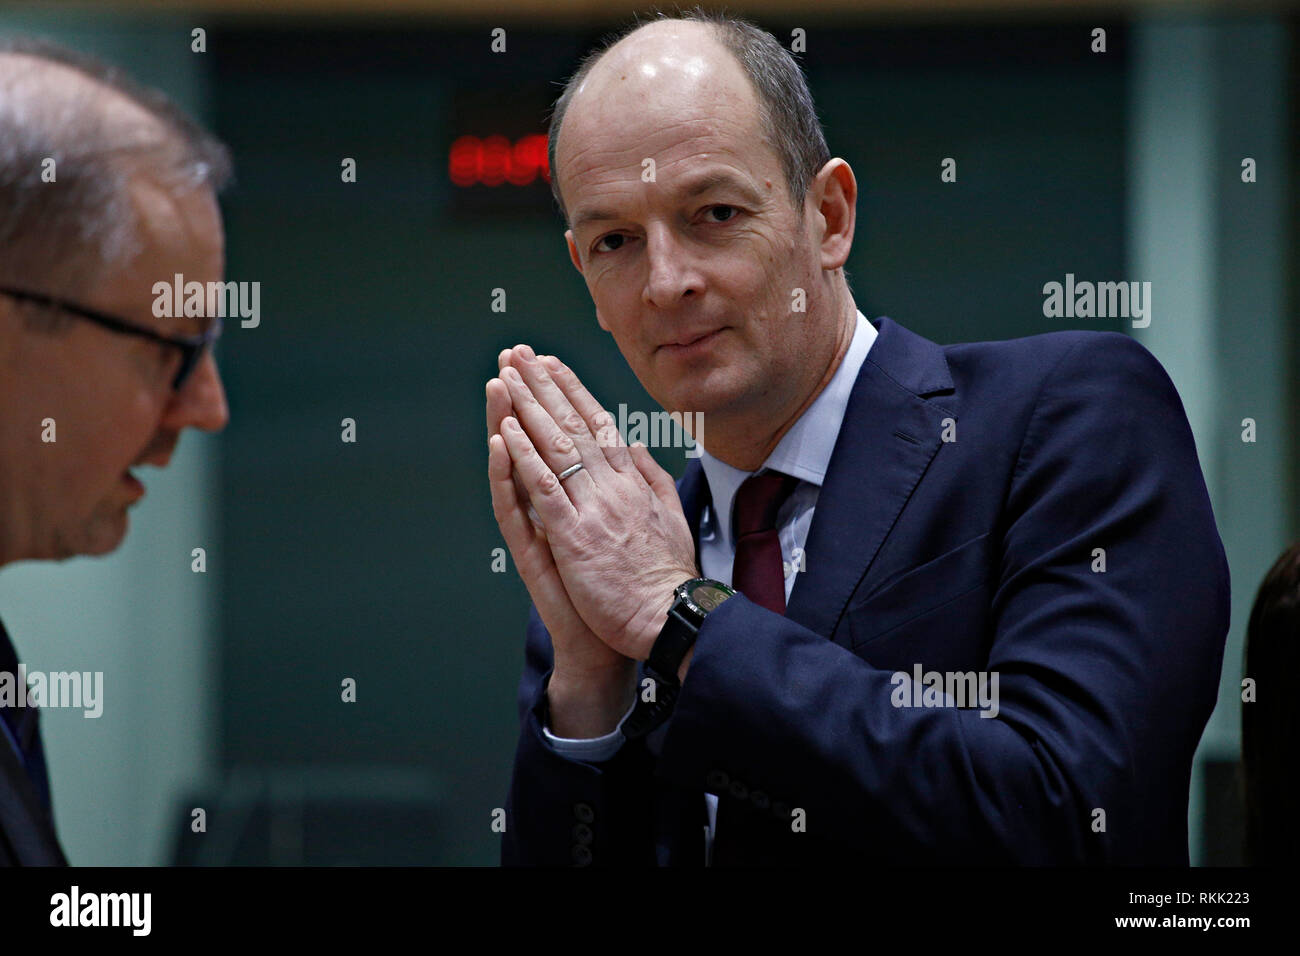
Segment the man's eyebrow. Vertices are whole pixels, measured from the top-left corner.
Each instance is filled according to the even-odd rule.
[[[684,181],[677,191],[682,198],[691,198],[717,188],[731,188],[737,191],[749,202],[756,205],[761,202],[761,198],[750,185],[729,171],[717,170]],[[599,208],[578,211],[574,216],[571,228],[575,232],[582,226],[590,222],[614,220],[622,218],[618,212]]]
[[[184,317],[179,325],[161,330],[155,329],[160,334],[170,338],[200,338],[217,322],[216,318],[200,317]]]
[[[744,179],[727,170],[716,170],[702,175],[696,180],[687,179],[679,191],[683,198],[691,198],[717,188],[727,188],[735,190],[750,204],[757,205],[763,201],[756,190]]]

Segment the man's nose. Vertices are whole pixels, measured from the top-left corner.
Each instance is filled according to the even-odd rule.
[[[213,354],[209,349],[204,355],[180,390],[173,395],[160,426],[178,432],[185,427],[192,427],[207,431],[219,431],[228,424],[229,416],[225,393]]]
[[[646,302],[663,308],[670,307],[689,291],[702,292],[702,284],[698,273],[691,264],[681,244],[666,224],[659,224],[647,230],[646,249],[648,272],[643,298]]]

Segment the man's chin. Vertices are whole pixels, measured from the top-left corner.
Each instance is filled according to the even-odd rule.
[[[60,542],[60,559],[78,556],[104,556],[117,550],[123,542],[129,529],[128,509],[124,506],[117,509],[113,514],[96,516],[84,529],[75,541],[67,540]]]
[[[724,412],[734,407],[745,394],[744,382],[735,382],[728,369],[716,369],[713,374],[707,374],[699,378],[675,383],[664,395],[665,401],[656,397],[662,407],[669,411],[700,413],[707,415]]]

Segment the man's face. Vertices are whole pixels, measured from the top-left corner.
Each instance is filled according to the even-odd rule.
[[[213,356],[208,351],[178,394],[170,386],[181,356],[178,349],[119,333],[77,318],[63,334],[49,335],[23,327],[15,302],[0,297],[0,334],[0,522],[0,559],[54,559],[111,552],[122,542],[128,527],[127,511],[145,492],[127,470],[144,463],[165,467],[185,427],[217,431],[229,420],[225,397]],[[144,177],[136,177],[130,191],[141,220],[141,249],[132,261],[75,296],[75,303],[169,335],[200,334],[208,320],[195,318],[155,318],[152,285],[181,273],[186,281],[220,281],[224,267],[224,241],[218,206],[206,187],[175,196]],[[43,442],[44,419],[54,419],[56,442]],[[27,290],[60,297],[61,289],[35,288]]]
[[[648,26],[606,55],[571,101],[557,146],[557,174],[573,228],[566,233],[571,257],[587,283],[601,327],[610,332],[639,381],[660,404],[671,410],[715,412],[742,420],[791,403],[790,392],[804,388],[808,336],[821,336],[824,288],[815,229],[820,218],[814,210],[801,221],[786,188],[778,157],[761,139],[757,99],[739,65],[696,24],[670,22]],[[797,287],[807,295],[807,312],[794,312],[792,294]],[[654,161],[654,182],[643,181],[648,159]],[[594,210],[601,218],[584,220]]]

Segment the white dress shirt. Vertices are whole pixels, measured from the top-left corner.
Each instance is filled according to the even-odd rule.
[[[801,479],[777,515],[778,535],[786,571],[784,585],[788,603],[798,573],[818,558],[803,553],[817,500],[851,394],[862,364],[878,334],[859,309],[853,338],[842,362],[829,383],[783,437],[759,470],[771,469]],[[713,504],[704,508],[700,518],[699,543],[702,576],[731,584],[735,550],[731,521],[734,498],[742,483],[753,474],[730,466],[703,450],[700,457]],[[544,738],[557,753],[576,760],[598,762],[612,758],[625,740],[620,729],[631,708],[611,734],[589,739],[560,738],[543,725]],[[706,840],[706,857],[711,849],[716,826],[717,797],[705,793],[709,824]]]

